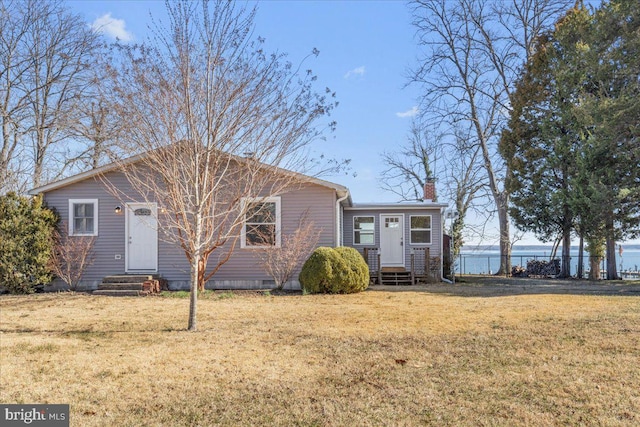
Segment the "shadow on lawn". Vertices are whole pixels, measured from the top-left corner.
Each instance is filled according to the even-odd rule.
[[[405,292],[420,292],[467,297],[495,297],[515,295],[534,295],[547,294],[570,295],[640,296],[640,281],[636,280],[630,281],[595,281],[568,279],[522,278],[510,278],[491,276],[466,276],[454,284],[443,283],[409,286],[370,286],[370,291]]]

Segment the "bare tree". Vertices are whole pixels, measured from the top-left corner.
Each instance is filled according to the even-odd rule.
[[[50,264],[52,272],[69,286],[71,290],[76,290],[85,269],[93,263],[94,259],[93,247],[95,242],[95,236],[70,236],[68,233],[69,228],[63,220],[55,231],[53,236],[54,242],[54,247]]]
[[[266,54],[263,49],[263,39],[251,39],[255,10],[246,10],[235,3],[221,0],[213,2],[191,2],[167,3],[169,21],[166,26],[157,25],[154,38],[148,46],[124,47],[125,67],[120,71],[119,114],[126,123],[129,144],[134,153],[145,153],[122,166],[129,181],[145,201],[160,205],[158,218],[160,237],[181,247],[190,265],[190,304],[188,330],[196,330],[198,291],[230,257],[243,235],[245,245],[279,244],[280,237],[271,223],[242,228],[247,218],[273,209],[272,197],[295,188],[305,179],[302,174],[288,171],[306,172],[307,146],[324,131],[317,122],[334,107],[333,95],[328,89],[320,96],[313,91],[314,74],[294,67],[280,54]],[[272,237],[265,241],[263,236],[268,230]]]
[[[472,203],[484,186],[477,166],[480,160],[479,148],[468,147],[468,132],[464,132],[461,128],[456,129],[452,143],[442,135],[434,136],[437,130],[428,130],[426,126],[413,120],[408,141],[398,152],[383,152],[382,159],[387,168],[382,173],[380,183],[382,188],[398,195],[402,201],[423,201],[424,187],[426,179],[438,178],[444,191],[444,199],[453,201],[457,214],[451,228],[454,255],[458,254],[464,242],[463,233],[467,212],[473,208]],[[449,155],[445,156],[446,151]]]
[[[422,201],[424,197],[424,187],[426,180],[435,178],[435,165],[441,153],[441,138],[434,136],[417,122],[412,120],[410,132],[407,143],[400,147],[400,151],[394,152],[384,152],[381,159],[386,166],[379,180],[381,188],[396,194],[403,201]]]
[[[33,185],[38,186],[45,180],[59,177],[69,165],[67,161],[69,149],[64,130],[68,128],[75,119],[75,107],[77,99],[83,97],[88,87],[92,84],[90,71],[94,52],[98,49],[98,35],[89,28],[81,18],[66,11],[61,2],[55,1],[41,2],[33,1],[33,6],[28,2],[34,14],[34,21],[29,37],[28,51],[32,62],[26,74],[29,110],[32,122],[30,135],[33,166]],[[48,169],[45,175],[45,165],[54,165]]]
[[[453,242],[453,255],[458,256],[465,240],[465,228],[470,228],[465,221],[470,210],[478,210],[478,204],[474,202],[483,189],[483,180],[478,166],[481,156],[479,147],[468,147],[469,131],[458,128],[455,132],[454,139],[455,143],[446,147],[450,155],[444,157],[446,166],[445,171],[446,178],[445,183],[447,190],[448,199],[452,200],[457,214],[452,222],[451,235]]]
[[[281,290],[292,277],[295,272],[310,255],[317,245],[320,235],[321,230],[316,227],[314,223],[308,220],[308,212],[301,216],[297,229],[292,233],[282,236],[280,246],[271,246],[260,249],[256,252],[262,266],[269,276],[273,278],[277,289]]]
[[[125,122],[118,116],[114,83],[116,79],[116,73],[113,65],[116,61],[113,55],[112,47],[102,45],[93,61],[94,65],[91,69],[91,84],[88,89],[85,96],[77,98],[75,104],[75,116],[66,132],[69,137],[77,140],[80,145],[74,157],[67,160],[76,163],[80,169],[94,169],[126,155],[127,149],[120,146],[122,138],[125,134],[124,129]]]
[[[30,65],[30,58],[24,48],[28,34],[33,23],[33,16],[24,10],[25,3],[18,1],[4,1],[0,2],[0,112],[2,120],[2,139],[0,147],[0,194],[12,190],[20,192],[23,188],[21,178],[24,172],[18,159],[24,152],[23,138],[27,130],[26,122],[27,116],[27,94],[21,84],[22,80]]]
[[[472,129],[469,150],[481,152],[483,176],[498,217],[500,232],[501,265],[498,274],[510,272],[510,246],[509,195],[503,184],[510,172],[497,150],[498,140],[509,116],[511,91],[520,69],[532,52],[532,44],[541,32],[552,25],[559,13],[570,6],[570,0],[513,0],[505,1],[483,0],[417,0],[412,3],[414,20],[420,45],[425,49],[424,57],[420,59],[420,66],[411,74],[411,81],[422,86],[423,90],[421,110],[430,121],[451,130],[465,122]]]
[[[0,4],[2,23],[0,27],[0,43],[2,50],[0,77],[0,103],[2,118],[2,148],[0,152],[0,172],[4,182],[18,172],[31,174],[33,185],[38,186],[45,180],[60,176],[68,165],[67,159],[73,150],[69,145],[64,131],[68,128],[76,113],[74,106],[90,84],[88,71],[92,64],[92,54],[97,48],[98,35],[90,30],[80,17],[69,12],[60,1],[43,1],[33,0],[21,1],[3,0]]]

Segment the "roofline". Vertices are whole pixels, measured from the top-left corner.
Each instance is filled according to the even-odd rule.
[[[32,195],[36,195],[54,190],[103,174],[116,170],[139,161],[145,157],[147,153],[145,152],[120,161],[113,162],[103,166],[73,175],[69,177],[34,188],[28,191],[27,194]],[[341,196],[348,195],[349,204],[351,204],[351,199],[349,189],[345,186],[290,170],[276,167],[286,173],[294,174],[304,178],[302,179],[314,184],[333,189]],[[243,157],[235,156],[239,160],[243,160]]]
[[[298,174],[307,178],[309,182],[322,186],[334,189],[340,197],[347,196],[350,202],[350,192],[348,188],[342,185],[321,179],[305,175],[297,172],[292,172]]]
[[[27,192],[30,195],[36,195],[54,190],[60,188],[106,173],[116,170],[124,166],[135,163],[143,158],[145,153],[130,157],[119,162],[113,162],[103,166],[73,175],[69,177],[40,186],[32,189]]]
[[[415,210],[436,209],[440,209],[448,207],[448,204],[440,203],[435,203],[428,202],[424,203],[413,203],[409,204],[395,203],[381,203],[359,204],[356,203],[351,206],[345,207],[345,210],[382,210],[380,209],[389,210]]]

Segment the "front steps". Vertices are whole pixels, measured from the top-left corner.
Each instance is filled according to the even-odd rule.
[[[394,271],[387,271],[383,268],[380,279],[382,285],[412,285],[411,272],[407,271]]]
[[[440,279],[434,275],[414,274],[413,277],[411,272],[402,267],[383,267],[380,272],[370,272],[371,284],[389,285],[396,286],[405,286],[432,283],[436,283],[440,281]]]
[[[143,296],[160,292],[165,280],[156,275],[116,275],[104,277],[97,290],[93,291],[93,295],[114,296]]]

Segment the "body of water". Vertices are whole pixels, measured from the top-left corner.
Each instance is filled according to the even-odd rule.
[[[500,255],[499,248],[495,246],[481,246],[477,247],[463,247],[461,254],[455,259],[455,274],[492,274],[498,271],[500,264]],[[514,246],[511,259],[512,266],[521,266],[526,268],[528,260],[550,261],[553,249],[549,246],[535,246]],[[622,253],[616,250],[616,265],[619,273],[628,272],[638,273],[640,269],[640,245],[626,245],[622,244]],[[571,274],[575,276],[578,268],[578,247],[572,247],[570,253]],[[589,254],[585,250],[583,264],[585,275],[589,268]],[[558,248],[555,258],[560,258],[562,248]],[[605,270],[606,264],[602,263],[600,269]]]

